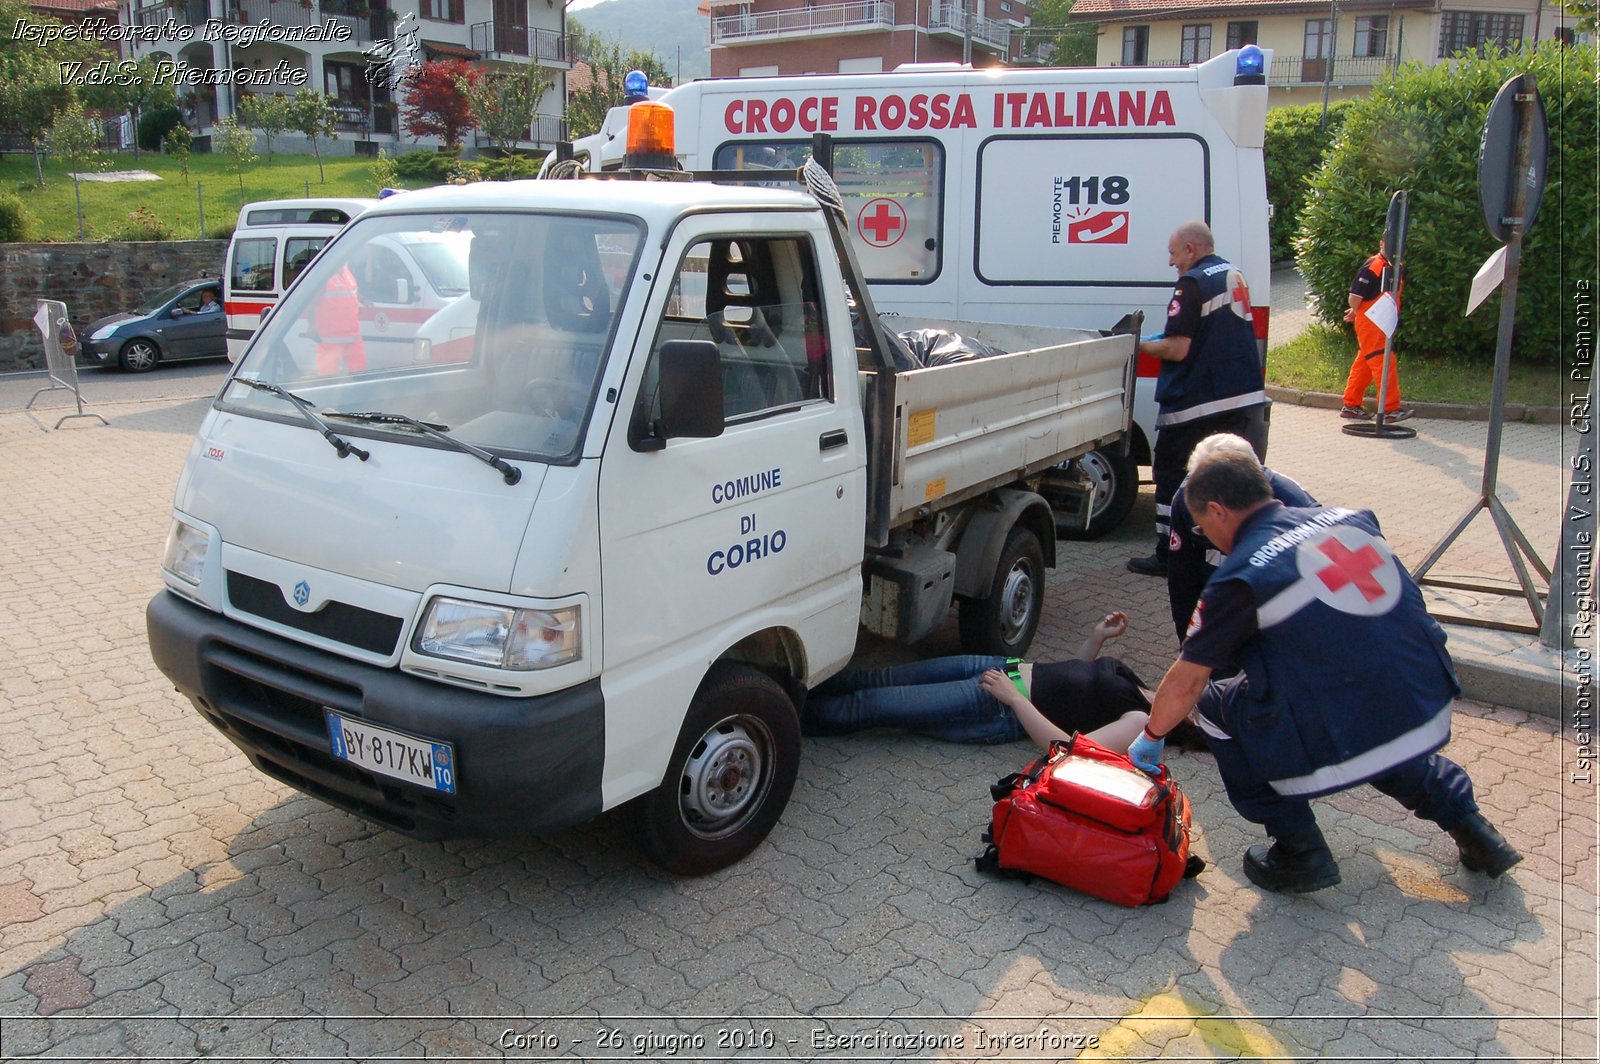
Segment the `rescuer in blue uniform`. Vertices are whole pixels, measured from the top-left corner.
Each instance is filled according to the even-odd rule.
[[[1243,817],[1263,825],[1274,843],[1250,847],[1243,860],[1246,876],[1264,889],[1295,894],[1338,884],[1339,870],[1316,823],[1309,800],[1366,782],[1454,837],[1463,867],[1495,878],[1522,858],[1479,812],[1466,771],[1436,752],[1449,738],[1451,705],[1459,689],[1440,628],[1426,613],[1420,591],[1392,554],[1371,512],[1336,508],[1287,508],[1273,499],[1267,477],[1253,454],[1232,452],[1203,454],[1190,471],[1185,491],[1194,522],[1227,557],[1206,587],[1182,652],[1160,683],[1146,728],[1127,750],[1136,765],[1154,772],[1168,731],[1197,707],[1230,800]],[[1243,674],[1223,683],[1209,683],[1213,670],[1238,665]]]
[[[1180,643],[1185,637],[1204,588],[1210,577],[1225,556],[1194,524],[1188,510],[1184,485],[1180,485],[1172,500],[1167,577],[1169,603],[1176,633]],[[1317,506],[1318,501],[1296,481],[1284,474],[1264,467],[1274,498],[1289,507]],[[1248,440],[1231,433],[1219,433],[1207,437],[1195,447],[1191,462],[1202,461],[1205,454],[1220,450],[1233,450],[1240,453],[1254,453]]]
[[[1148,576],[1166,573],[1171,500],[1184,476],[1189,458],[1199,440],[1218,432],[1233,432],[1249,438],[1256,431],[1266,399],[1263,366],[1257,345],[1248,287],[1239,269],[1216,254],[1211,230],[1202,220],[1181,224],[1169,238],[1169,263],[1180,272],[1161,337],[1141,340],[1139,352],[1161,361],[1155,394],[1158,410],[1152,465],[1156,503],[1156,553],[1128,560],[1128,569]]]

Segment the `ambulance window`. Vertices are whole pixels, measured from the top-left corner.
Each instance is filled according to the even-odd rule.
[[[378,244],[368,245],[368,255],[364,263],[358,261],[357,280],[361,298],[370,302],[391,304],[401,302],[401,279],[411,281],[411,274],[403,262],[393,250]]]
[[[836,141],[834,175],[852,225],[855,248],[865,280],[876,283],[925,284],[937,279],[942,267],[942,234],[944,175],[944,148],[935,140],[882,141],[846,140]],[[801,141],[746,141],[722,145],[714,156],[716,169],[794,169],[810,159],[810,143]]]
[[[742,235],[704,240],[690,247],[674,275],[667,310],[651,350],[676,339],[711,340],[720,350],[725,414],[730,424],[774,415],[808,402],[833,398],[828,341],[818,290],[814,251],[809,240],[798,237],[756,238]],[[654,365],[648,367],[639,416],[654,419]]]
[[[285,241],[284,261],[282,273],[284,281],[284,287],[287,288],[309,263],[315,255],[327,242],[329,237],[315,237],[289,238]]]
[[[235,291],[273,291],[277,240],[269,238],[235,240],[230,278],[231,288]]]

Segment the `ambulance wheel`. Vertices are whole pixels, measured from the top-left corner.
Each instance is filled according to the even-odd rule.
[[[771,677],[749,666],[725,663],[714,666],[695,695],[662,784],[639,801],[639,832],[646,854],[667,871],[690,876],[710,873],[742,859],[759,845],[779,818],[791,794],[799,767],[800,733],[797,713],[788,695]]]
[[[1127,516],[1137,499],[1139,485],[1138,468],[1131,454],[1122,454],[1119,447],[1087,452],[1072,462],[1072,471],[1078,479],[1087,483],[1092,490],[1089,518],[1086,527],[1080,529],[1063,527],[1059,531],[1060,538],[1071,540],[1095,540],[1116,529]]]
[[[146,372],[155,368],[160,358],[159,349],[155,343],[147,339],[139,338],[130,341],[124,345],[119,354],[119,363],[122,369],[128,372]]]
[[[1045,586],[1045,568],[1042,548],[1035,534],[1027,528],[1017,527],[1010,532],[997,564],[990,593],[985,599],[961,599],[958,616],[961,644],[966,653],[1014,657],[1022,657],[1030,645],[1041,619]]]

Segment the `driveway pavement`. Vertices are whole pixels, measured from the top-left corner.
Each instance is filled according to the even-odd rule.
[[[1571,720],[1463,701],[1448,752],[1472,772],[1486,813],[1528,858],[1500,882],[1463,872],[1446,837],[1364,787],[1317,804],[1345,877],[1341,886],[1299,898],[1261,894],[1243,879],[1238,857],[1258,836],[1231,812],[1209,755],[1176,755],[1170,766],[1193,800],[1204,873],[1160,906],[1128,911],[1045,883],[989,879],[973,871],[993,780],[1030,759],[1024,744],[971,749],[886,733],[808,742],[793,801],[767,843],[740,865],[701,879],[672,878],[643,862],[620,815],[538,839],[416,843],[267,780],[169,688],[147,657],[142,610],[153,593],[175,479],[222,368],[187,367],[142,378],[86,375],[86,391],[110,427],[77,420],[51,432],[19,410],[39,381],[0,377],[0,492],[6,561],[0,588],[0,728],[9,778],[0,795],[0,1058],[23,1059],[1057,1059],[1548,1060],[1596,1060],[1597,789],[1582,773]],[[1373,506],[1403,559],[1415,563],[1477,496],[1484,425],[1419,419],[1417,440],[1388,443],[1342,436],[1333,412],[1279,405],[1271,459],[1325,501]],[[1129,611],[1134,629],[1113,650],[1153,681],[1175,649],[1160,582],[1125,572],[1124,558],[1146,552],[1153,509],[1148,486],[1124,531],[1097,544],[1064,544],[1035,658],[1070,656],[1091,620],[1113,606]],[[1536,546],[1554,548],[1564,491],[1558,427],[1510,423],[1500,467],[1502,498]],[[1505,569],[1504,551],[1484,521],[1459,540],[1440,569],[1493,574]],[[916,652],[954,651],[950,625]]]

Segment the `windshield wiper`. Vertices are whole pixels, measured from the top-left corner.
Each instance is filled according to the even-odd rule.
[[[405,426],[442,441],[454,448],[481,460],[499,472],[508,485],[516,485],[521,479],[521,470],[501,458],[450,435],[445,431],[447,427],[424,422],[404,414],[381,412],[328,412],[327,417],[369,423]]]
[[[274,384],[253,379],[235,376],[232,381],[273,394],[288,401],[299,410],[305,419],[335,448],[340,458],[355,454],[363,463],[369,459],[371,453],[349,443],[341,437],[315,413],[315,405],[306,399]]]

